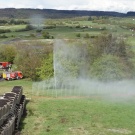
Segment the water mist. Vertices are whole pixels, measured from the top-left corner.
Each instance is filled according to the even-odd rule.
[[[113,100],[113,101],[117,100],[121,101],[128,100],[134,98],[135,94],[135,85],[134,80],[125,80],[109,82],[104,82],[92,79],[87,76],[87,73],[89,73],[87,54],[87,49],[83,49],[86,48],[82,45],[80,45],[68,44],[61,40],[55,40],[54,44],[53,57],[54,74],[54,78],[53,78],[49,80],[45,80],[41,82],[37,82],[33,83],[33,92],[37,94],[38,95],[42,94],[41,95],[57,97],[73,97],[71,96],[83,97],[81,96],[88,97],[99,96],[109,100]]]

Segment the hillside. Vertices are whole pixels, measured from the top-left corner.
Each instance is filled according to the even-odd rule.
[[[46,9],[20,9],[10,8],[6,8],[4,9],[0,9],[0,17],[9,18],[28,18],[34,15],[40,14],[42,17],[47,18],[65,18],[81,16],[109,16],[120,17],[135,16],[135,12],[128,12],[127,14],[115,12],[103,11],[93,11],[71,10],[62,10]]]

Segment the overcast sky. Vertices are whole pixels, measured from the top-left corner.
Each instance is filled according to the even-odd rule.
[[[75,10],[95,10],[106,11],[110,11],[125,12],[123,13],[130,11],[135,11],[135,0],[0,0],[0,8],[12,8],[10,7],[18,8],[32,8],[49,9],[58,9]]]

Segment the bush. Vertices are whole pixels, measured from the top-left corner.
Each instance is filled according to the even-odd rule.
[[[44,58],[42,62],[41,67],[40,66],[37,70],[37,74],[39,77],[39,78],[43,80],[44,79],[51,79],[49,78],[53,77],[53,72],[54,74],[53,67],[53,54],[51,53],[49,54]]]
[[[0,35],[0,38],[8,38],[8,35],[7,37],[4,33],[4,35]]]
[[[90,38],[89,33],[86,33],[84,36],[84,38],[89,38],[89,36]]]
[[[80,28],[80,25],[78,25],[74,28]]]
[[[33,30],[35,28],[33,26],[28,24],[27,26],[26,24],[26,27],[22,29],[15,30],[15,32],[21,32]]]
[[[14,60],[16,56],[16,47],[15,47],[11,45],[4,45],[1,47],[0,54],[0,59],[1,61],[5,61],[13,63]]]
[[[46,26],[42,29],[51,29],[56,28],[56,25],[49,25],[47,26]]]
[[[45,39],[49,39],[50,37],[50,36],[49,32],[45,32],[45,30],[42,34],[42,35]]]
[[[39,33],[37,32],[41,33],[43,31],[41,29],[37,29],[36,32]]]
[[[96,59],[101,57],[102,55],[106,54],[106,55],[108,54],[116,56],[122,59],[123,59],[123,61],[127,62],[129,58],[129,57],[133,57],[133,55],[134,55],[132,50],[130,46],[130,45],[127,44],[124,40],[116,38],[117,37],[114,37],[110,34],[106,34],[104,35],[99,36],[96,38],[94,38],[93,42],[92,40],[92,45],[90,47],[90,54],[92,61]]]
[[[116,57],[118,56],[108,55],[103,55],[102,57],[97,59],[98,60],[95,60],[91,67],[90,71],[90,75],[94,78],[105,81],[119,80],[125,78],[129,76],[127,71],[126,70],[126,65],[123,65],[125,64],[121,62],[120,58]]]
[[[26,25],[25,31],[26,29],[26,31],[33,30],[34,29],[32,25]]]
[[[78,33],[77,32],[76,37],[81,37],[81,35],[82,34]]]
[[[9,29],[0,29],[0,34],[3,33],[7,33],[12,31]]]
[[[11,19],[9,22],[9,24],[19,25],[22,24],[27,24],[29,23],[23,20],[19,20]]]
[[[37,41],[36,43],[35,41],[33,42],[20,43],[16,45],[17,51],[18,49],[14,62],[17,67],[17,70],[21,70],[26,78],[31,78],[33,80],[37,80],[39,79],[39,75],[37,75],[37,69],[40,68],[41,64],[43,59],[47,57],[45,56],[48,55],[52,50],[52,46],[47,44],[47,46],[45,43],[39,42]]]
[[[33,50],[31,50],[31,47],[26,47],[25,49],[25,46],[23,50],[22,48],[20,51],[19,50],[16,57],[14,61],[15,65],[17,66],[17,70],[21,70],[26,78],[31,78],[32,80],[36,80],[37,78],[36,72],[36,68],[40,67],[41,61],[40,57],[38,55],[40,54],[37,54],[35,49]]]
[[[31,33],[30,36],[31,37],[36,37],[35,34]]]

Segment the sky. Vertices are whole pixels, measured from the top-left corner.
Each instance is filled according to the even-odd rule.
[[[48,9],[71,10],[90,10],[107,11],[113,11],[125,13],[129,11],[135,11],[135,0],[0,0],[0,8],[35,8],[44,9]]]

